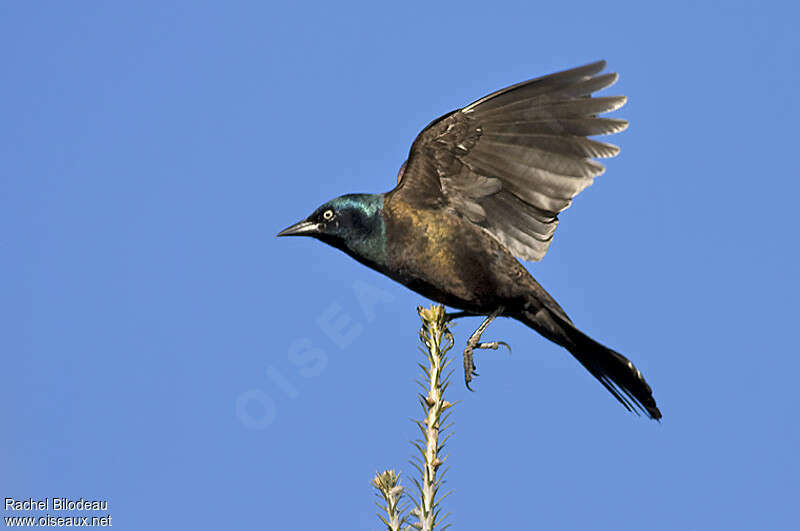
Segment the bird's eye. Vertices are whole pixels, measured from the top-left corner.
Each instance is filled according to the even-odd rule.
[[[323,212],[322,216],[325,221],[329,221],[333,219],[335,214],[334,213],[333,209],[328,209]]]

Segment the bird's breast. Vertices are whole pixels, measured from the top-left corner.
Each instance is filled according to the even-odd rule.
[[[424,296],[451,306],[468,310],[483,311],[495,305],[499,288],[495,271],[496,261],[506,258],[498,255],[497,244],[479,228],[442,209],[418,209],[399,201],[386,202],[384,209],[384,218],[386,223],[387,263],[386,274]]]

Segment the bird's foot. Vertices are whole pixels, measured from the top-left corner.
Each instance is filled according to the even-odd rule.
[[[473,391],[470,384],[473,378],[479,375],[475,363],[473,354],[475,349],[488,349],[497,350],[501,345],[507,348],[511,352],[510,346],[505,341],[495,341],[493,342],[485,342],[473,344],[468,343],[464,351],[464,359],[465,381],[466,387],[471,391]]]
[[[471,391],[470,383],[475,376],[478,376],[474,359],[474,349],[489,349],[496,350],[502,345],[511,350],[510,346],[503,341],[485,342],[480,341],[482,334],[493,320],[505,310],[501,307],[487,317],[479,327],[470,337],[467,342],[464,352],[464,370],[466,387]]]

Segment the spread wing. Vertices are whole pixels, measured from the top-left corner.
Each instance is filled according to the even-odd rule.
[[[392,193],[408,203],[421,207],[445,207],[484,228],[519,258],[539,261],[548,249],[558,222],[557,215],[571,204],[572,198],[592,183],[594,178],[604,172],[603,165],[592,159],[613,157],[620,151],[617,146],[586,138],[620,132],[628,126],[625,120],[596,116],[620,108],[626,102],[626,97],[591,97],[592,93],[611,85],[617,80],[617,73],[599,74],[605,66],[605,60],[520,83],[495,92],[461,109],[440,117],[425,128],[414,141],[408,159],[398,176],[398,185]]]

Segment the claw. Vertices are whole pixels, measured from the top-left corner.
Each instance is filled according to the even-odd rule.
[[[474,347],[476,348],[498,350],[500,346],[506,347],[511,354],[512,351],[511,347],[507,343],[503,341],[495,341],[493,342],[484,343],[480,343]]]
[[[473,377],[477,375],[476,368],[473,357],[473,348],[468,344],[464,351],[464,363],[465,383],[467,387],[470,391],[473,391],[469,385]]]
[[[479,375],[477,372],[473,354],[475,349],[488,349],[497,350],[501,345],[507,347],[511,353],[511,348],[507,343],[500,341],[482,343],[480,340],[482,334],[493,320],[505,310],[501,307],[486,318],[476,331],[470,336],[465,347],[464,354],[464,360],[465,382],[467,388],[471,391],[473,391],[470,385],[471,380]],[[449,319],[470,315],[466,312],[459,312],[459,313],[448,316]]]

